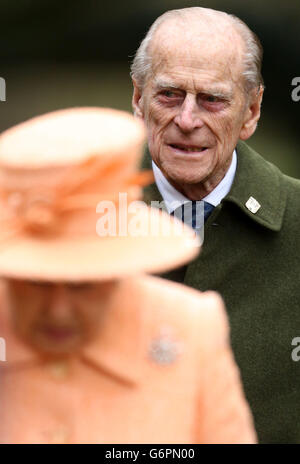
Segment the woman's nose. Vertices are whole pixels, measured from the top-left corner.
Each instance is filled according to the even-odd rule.
[[[61,321],[70,319],[72,312],[72,304],[71,295],[69,290],[66,285],[60,284],[52,286],[49,304],[48,308],[52,318]]]

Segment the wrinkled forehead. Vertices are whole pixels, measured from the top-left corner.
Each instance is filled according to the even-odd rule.
[[[213,22],[185,21],[180,20],[172,21],[169,20],[162,24],[155,33],[149,50],[152,63],[152,76],[163,70],[166,72],[178,69],[186,69],[191,72],[194,71],[213,73],[221,79],[231,79],[235,81],[241,80],[243,54],[244,50],[244,45],[240,36],[230,24],[224,22],[213,24]]]

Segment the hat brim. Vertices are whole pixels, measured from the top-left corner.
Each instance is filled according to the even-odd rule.
[[[158,209],[145,207],[139,213],[140,220],[152,227],[145,227],[142,234],[136,236],[132,235],[107,237],[101,237],[96,234],[92,237],[64,238],[36,238],[24,234],[11,238],[8,242],[0,243],[0,277],[45,281],[94,281],[115,279],[138,273],[158,273],[166,271],[186,263],[196,257],[199,252],[200,242],[198,238],[191,228]]]

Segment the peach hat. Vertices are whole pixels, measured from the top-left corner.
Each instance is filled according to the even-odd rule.
[[[36,117],[7,130],[0,135],[0,276],[7,277],[55,281],[91,281],[116,278],[142,272],[162,272],[187,262],[198,254],[200,243],[195,233],[187,226],[157,208],[149,208],[141,201],[143,185],[153,181],[152,172],[138,172],[145,136],[144,125],[129,113],[106,108],[87,107],[61,110]]]

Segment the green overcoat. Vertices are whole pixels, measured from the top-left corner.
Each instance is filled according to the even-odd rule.
[[[296,337],[300,337],[300,287],[299,283],[300,265],[299,255],[300,247],[300,181],[284,175],[280,170],[263,158],[243,142],[237,144],[238,165],[231,191],[214,210],[205,224],[203,248],[198,258],[187,266],[169,273],[163,276],[203,291],[210,289],[218,291],[225,301],[230,321],[232,346],[240,369],[246,395],[253,413],[260,443],[300,443],[300,357],[297,353]],[[163,201],[155,183],[144,189],[144,198],[147,203],[153,200]],[[251,196],[262,206],[254,214],[245,205]],[[143,163],[143,169],[151,167],[150,155],[146,154]]]

